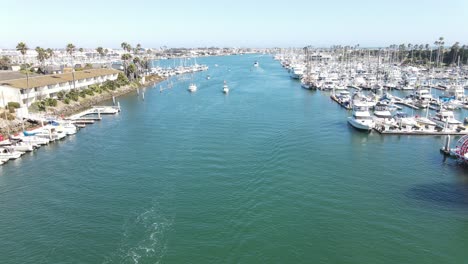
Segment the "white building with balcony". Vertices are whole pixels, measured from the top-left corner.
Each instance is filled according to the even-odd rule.
[[[21,106],[26,108],[36,101],[48,98],[57,98],[57,92],[64,91],[66,92],[72,89],[84,89],[94,84],[101,84],[108,80],[116,80],[120,71],[109,69],[89,69],[91,70],[86,70],[60,74],[42,76],[0,81],[0,106],[5,107],[8,102],[18,102]]]

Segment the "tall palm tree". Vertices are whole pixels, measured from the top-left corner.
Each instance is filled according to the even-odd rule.
[[[125,53],[127,54],[123,54],[121,57],[122,61],[123,59],[124,65],[124,71],[127,76],[128,76],[129,72],[128,71],[127,61],[128,61],[132,58],[131,54]]]
[[[453,65],[456,61],[456,59],[458,55],[458,53],[460,49],[459,42],[455,42],[455,43],[452,47],[452,63]]]
[[[138,55],[139,54],[142,47],[141,48],[141,44],[138,43],[136,46],[135,53],[136,54]]]
[[[23,64],[27,63],[25,61],[25,54],[27,53],[28,47],[24,42],[19,42],[16,47],[16,49],[18,52],[19,50],[23,57]]]
[[[41,65],[41,72],[45,73],[44,72],[44,67],[45,67],[44,63],[47,58],[47,54],[46,50],[38,46],[35,50],[37,53],[37,58]]]
[[[101,60],[104,54],[104,51],[103,47],[100,46],[96,48],[96,52],[99,54],[100,58]]]
[[[131,52],[132,50],[132,49],[131,45],[125,42],[122,42],[121,45],[122,49],[128,52]]]
[[[127,47],[129,44],[125,42],[123,42],[121,43],[121,47],[123,50],[127,50]]]
[[[66,47],[66,51],[70,56],[72,63],[72,68],[74,68],[73,55],[76,49],[75,45],[71,44],[73,43],[68,43]]]
[[[440,38],[433,43],[437,46],[438,46],[437,59],[437,67],[441,66],[440,65],[440,63],[443,59],[443,54],[441,57],[441,52],[443,52],[443,45],[445,44],[444,39],[443,37],[438,37]]]
[[[50,48],[47,48],[46,51],[48,59],[50,59],[52,61],[54,55],[54,51]]]

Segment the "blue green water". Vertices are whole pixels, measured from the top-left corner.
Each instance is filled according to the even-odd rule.
[[[174,87],[159,93],[159,86],[167,87],[167,81],[153,89],[146,89],[144,101],[134,93],[119,99],[123,111],[83,130],[63,141],[43,147],[34,153],[0,167],[0,263],[468,263],[468,198],[467,169],[450,160],[444,160],[438,150],[444,139],[440,137],[385,136],[361,133],[351,128],[345,120],[349,114],[329,99],[328,94],[301,89],[270,56],[251,55],[198,59],[210,66],[210,70],[193,76],[200,90],[191,95],[187,90],[189,80],[174,81]],[[221,92],[224,79],[232,92],[226,96]],[[256,59],[260,62],[260,69],[250,67]],[[204,79],[210,73],[211,80]]]

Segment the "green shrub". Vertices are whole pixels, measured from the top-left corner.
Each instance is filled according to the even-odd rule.
[[[86,92],[83,90],[79,92],[79,96],[83,98],[87,97],[86,96]]]
[[[46,98],[44,101],[45,106],[55,107],[57,106],[57,102],[59,102],[55,99],[51,98]]]
[[[70,99],[69,98],[65,98],[64,101],[65,104],[69,104],[70,103]]]
[[[94,95],[94,93],[92,89],[86,89],[82,90],[84,91],[86,95],[90,95],[90,96]]]
[[[8,108],[16,108],[16,109],[20,108],[20,103],[16,102],[8,102],[7,104]]]
[[[128,79],[123,73],[119,73],[117,79],[115,80],[116,84],[120,87],[121,86],[127,85],[129,84],[129,80]]]
[[[65,97],[65,92],[63,91],[61,91],[57,93],[57,97],[59,100],[63,100]]]
[[[11,107],[7,108],[9,109],[9,113],[15,113],[15,109],[17,108]]]

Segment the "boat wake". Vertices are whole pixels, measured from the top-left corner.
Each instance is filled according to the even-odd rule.
[[[110,257],[103,262],[105,263],[160,263],[167,251],[167,234],[172,226],[174,218],[170,217],[168,218],[158,210],[159,206],[154,206],[151,208],[146,210],[142,213],[128,220],[123,229],[123,235],[118,251]]]

